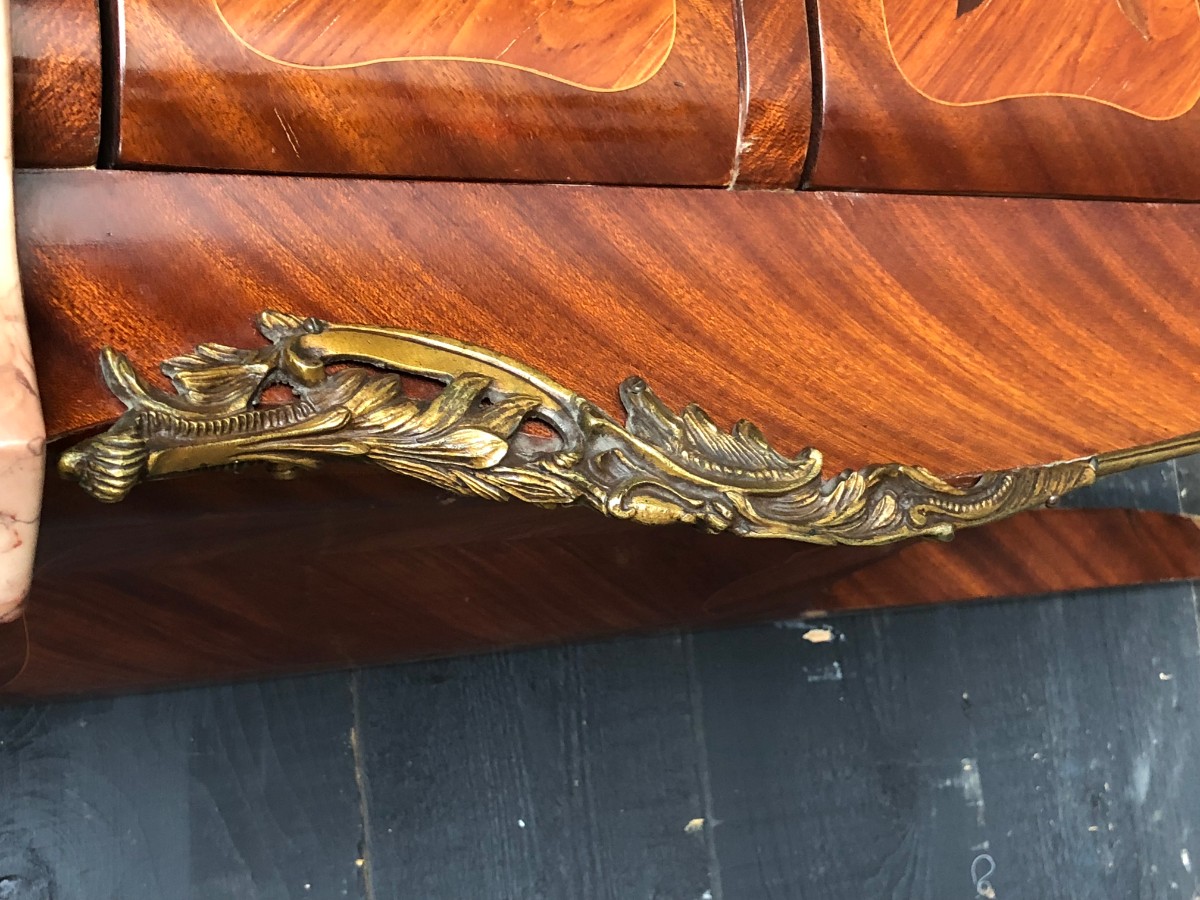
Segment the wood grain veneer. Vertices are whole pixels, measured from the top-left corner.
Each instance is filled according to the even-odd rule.
[[[806,5],[786,0],[741,0],[736,6],[742,16],[745,40],[744,113],[732,186],[739,188],[789,189],[798,187],[808,153],[812,122],[813,90]]]
[[[98,378],[97,353],[106,344],[122,349],[143,372],[202,340],[254,346],[253,316],[262,308],[439,332],[519,358],[611,409],[620,379],[640,373],[674,406],[698,400],[723,424],[748,416],[784,451],[815,443],[826,452],[827,469],[892,460],[920,463],[945,474],[1042,462],[1146,442],[1196,430],[1200,348],[1195,250],[1200,234],[1200,206],[996,199],[375,182],[80,171],[24,174],[17,181],[19,253],[49,431],[54,436],[100,424],[122,411]]]
[[[812,186],[916,191],[987,192],[1173,199],[1200,199],[1200,169],[1194,163],[1200,142],[1200,83],[1196,76],[1200,46],[1200,11],[1192,0],[1166,0],[1160,4],[1071,2],[956,3],[952,0],[839,0],[817,4],[824,81],[821,147],[811,177]]]
[[[270,4],[246,0],[126,0],[113,9],[121,24],[119,164],[157,167],[510,180],[719,185],[728,183],[737,143],[739,94],[732,8],[719,0],[618,0],[603,4],[571,4],[554,11],[518,0],[489,4],[424,0],[400,15],[390,0],[355,3],[343,22],[328,5],[293,4],[266,17]],[[399,47],[394,56],[433,55],[447,58],[372,62],[384,45]],[[439,27],[413,27],[417,14],[433,16]],[[670,47],[661,42],[671,27]]]
[[[10,5],[13,54],[13,147],[15,164],[20,167],[67,167],[88,166],[96,164],[100,138],[101,85],[102,81],[99,14],[95,0],[12,0]]]

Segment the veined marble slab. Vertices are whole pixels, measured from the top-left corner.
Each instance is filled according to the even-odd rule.
[[[0,0],[0,623],[16,617],[30,585],[42,495],[45,433],[20,288],[16,250],[13,204],[12,121],[12,60],[8,0]]]

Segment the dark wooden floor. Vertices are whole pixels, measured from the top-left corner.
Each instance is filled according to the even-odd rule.
[[[679,634],[235,686],[0,710],[0,900],[219,900],[223,898],[400,898],[422,900],[816,900],[1020,898],[1194,898],[1200,895],[1200,655],[1195,588],[1182,585],[876,614],[691,635]],[[1200,463],[1191,461],[1099,486],[1078,502],[1200,512]]]

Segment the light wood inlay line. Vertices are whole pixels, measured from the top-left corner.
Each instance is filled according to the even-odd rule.
[[[928,100],[949,106],[970,107],[1019,98],[1054,97],[1092,101],[1151,121],[1165,121],[1185,115],[1200,101],[1200,2],[1196,0],[1165,0],[1145,7],[1140,0],[1062,0],[1053,4],[1034,0],[990,0],[961,13],[953,0],[879,0],[889,54],[907,83]]]
[[[293,0],[281,6],[279,0],[212,0],[217,16],[237,41],[257,56],[282,66],[315,71],[357,68],[384,63],[429,61],[482,63],[523,71],[584,90],[602,93],[626,91],[647,82],[662,69],[675,43],[677,27],[676,0],[612,0],[584,3],[560,3],[556,0],[505,3],[480,0],[450,5],[446,0],[383,0],[374,4],[353,0]]]

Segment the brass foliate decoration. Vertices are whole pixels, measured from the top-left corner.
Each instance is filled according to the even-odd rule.
[[[161,366],[176,390],[172,394],[146,384],[121,353],[105,349],[101,361],[104,379],[128,410],[111,428],[64,453],[58,468],[101,501],[119,502],[139,481],[212,467],[259,461],[285,475],[332,458],[356,458],[455,492],[497,500],[515,499],[548,507],[585,503],[608,515],[648,524],[693,523],[712,531],[828,544],[875,545],[916,537],[950,538],[957,528],[979,525],[1049,503],[1067,492],[1092,483],[1100,472],[1188,451],[1183,441],[1107,457],[1093,457],[947,480],[917,466],[881,464],[824,479],[820,452],[808,448],[792,459],[773,449],[755,425],[742,421],[725,433],[695,404],[674,413],[638,378],[628,378],[619,389],[627,420],[623,426],[596,405],[516,361],[451,339],[387,328],[334,324],[268,311],[258,321],[268,346],[253,351],[208,343]],[[414,390],[411,375],[441,383],[431,400]],[[268,402],[264,394],[280,384],[292,393],[288,402]]]

